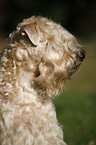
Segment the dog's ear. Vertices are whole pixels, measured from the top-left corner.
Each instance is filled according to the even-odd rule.
[[[34,45],[38,45],[39,39],[38,31],[37,30],[35,24],[28,24],[24,26],[23,25],[21,35],[24,36],[22,35],[27,35],[30,40]]]

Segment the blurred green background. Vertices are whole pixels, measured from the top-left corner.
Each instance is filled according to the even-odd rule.
[[[68,144],[69,145],[96,145],[96,1],[94,0],[0,0],[0,49],[4,48],[3,47],[6,42],[6,38],[8,38],[9,33],[13,31],[18,23],[22,21],[22,19],[27,18],[33,15],[45,16],[46,17],[50,18],[60,24],[67,29],[73,34],[76,36],[80,43],[81,44],[85,47],[87,51],[87,55],[86,58],[80,68],[71,79],[72,80],[67,81],[65,85],[64,90],[61,95],[54,100],[53,100],[56,107],[57,115],[57,117],[64,131],[64,139]]]

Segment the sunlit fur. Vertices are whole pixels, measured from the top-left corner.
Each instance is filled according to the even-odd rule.
[[[58,124],[56,117],[55,107],[52,103],[52,98],[59,94],[63,87],[66,80],[71,77],[71,76],[75,71],[81,62],[77,57],[83,49],[77,42],[74,36],[71,34],[61,26],[52,21],[46,18],[38,17],[32,17],[25,20],[17,26],[16,31],[15,31],[9,35],[9,40],[6,46],[2,51],[0,61],[0,145],[65,145],[65,142],[63,140],[63,132],[61,128]]]

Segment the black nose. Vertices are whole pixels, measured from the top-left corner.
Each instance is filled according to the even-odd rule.
[[[85,52],[82,51],[79,56],[79,58],[81,61],[81,63],[84,59],[85,57]]]

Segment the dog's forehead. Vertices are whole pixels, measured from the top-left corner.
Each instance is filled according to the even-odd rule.
[[[73,35],[70,33],[64,28],[59,24],[58,24],[51,20],[46,18],[32,16],[31,18],[25,19],[24,18],[23,22],[19,23],[17,27],[18,32],[19,31],[23,30],[23,28],[28,27],[31,29],[33,29],[34,32],[35,28],[37,32],[38,31],[45,34],[45,33],[51,36],[58,37],[58,38],[63,37],[60,39],[68,40],[73,38]]]
[[[43,25],[47,26],[45,25],[49,26],[47,25],[50,24],[55,23],[51,20],[46,19],[48,18],[37,17],[33,16],[33,17],[26,19],[22,20],[24,21],[18,24],[19,27],[22,27],[26,25],[32,25],[30,24],[34,25],[33,24],[35,25],[42,26],[42,28],[43,28],[42,24]]]
[[[58,51],[62,51],[64,53],[67,51],[73,51],[71,52],[79,51],[79,49],[77,41],[75,37],[69,32],[59,24],[58,24],[51,20],[46,18],[38,17],[33,16],[33,17],[26,19],[23,20],[23,22],[19,23],[17,27],[17,33],[11,33],[14,35],[12,36],[20,34],[20,39],[22,39],[21,34],[23,37],[25,32],[26,33],[30,42],[36,46],[41,47],[39,48],[43,48],[39,50],[41,51],[44,51],[47,48],[45,47],[54,49],[56,53]],[[24,41],[24,40],[26,41],[27,39],[22,40]],[[46,47],[49,46],[51,47]],[[44,47],[45,49],[43,49]]]

